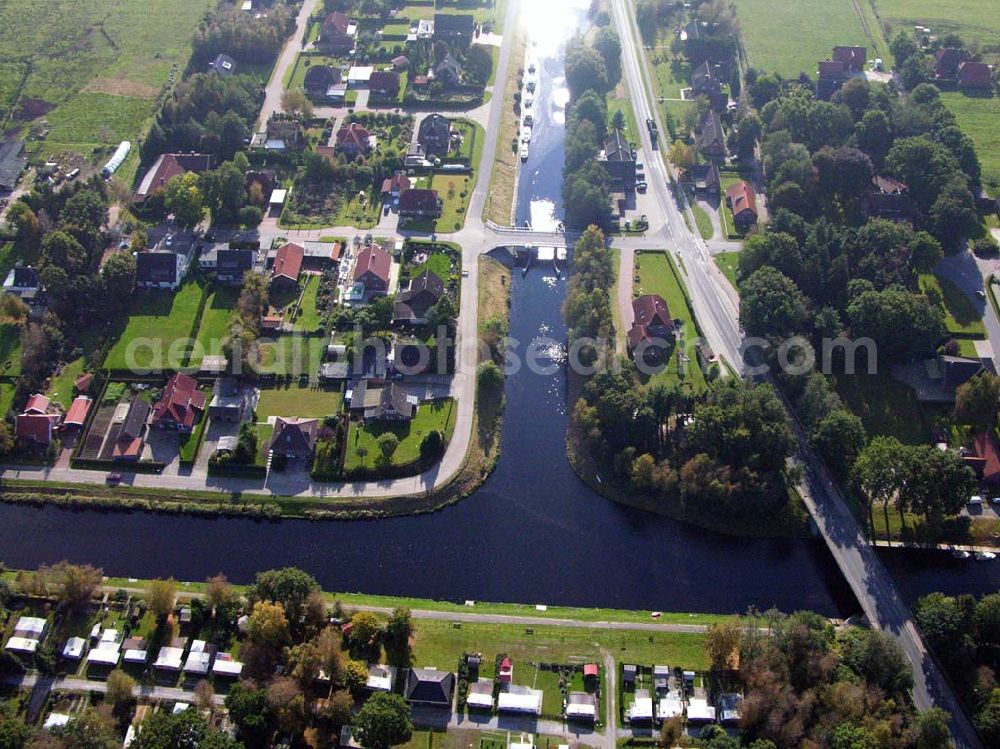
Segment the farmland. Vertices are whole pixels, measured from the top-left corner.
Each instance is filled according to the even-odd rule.
[[[942,92],[941,99],[954,114],[958,125],[973,141],[982,166],[983,181],[992,194],[996,195],[1000,186],[1000,131],[997,127],[997,123],[1000,119],[1000,96],[971,95],[964,92]]]
[[[930,27],[938,35],[950,32],[958,33],[966,43],[976,42],[985,47],[996,47],[1000,28],[1000,16],[995,12],[986,12],[982,0],[876,0],[875,4],[880,19],[894,27],[911,28],[917,24]]]
[[[872,48],[872,43],[866,36],[863,25],[850,0],[832,0],[828,3],[817,0],[736,0],[737,11],[750,64],[761,70],[777,72],[787,77],[795,77],[802,71],[814,76],[818,61],[829,57],[832,47],[839,45],[863,45]]]
[[[142,3],[121,3],[116,0],[90,0],[84,4],[67,0],[9,0],[0,5],[0,99],[6,108],[0,109],[0,123],[27,122],[44,115],[52,125],[51,142],[44,147],[45,152],[57,151],[69,144],[89,150],[97,145],[113,145],[123,139],[135,139],[155,110],[155,98],[167,82],[171,70],[183,71],[191,52],[190,39],[198,23],[215,4],[214,0],[158,0]]]

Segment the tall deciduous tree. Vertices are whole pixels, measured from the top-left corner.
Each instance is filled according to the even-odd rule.
[[[372,696],[359,711],[353,723],[355,738],[364,749],[389,749],[395,745],[407,742],[411,737],[413,728],[411,720],[409,707],[400,695],[379,692]]]

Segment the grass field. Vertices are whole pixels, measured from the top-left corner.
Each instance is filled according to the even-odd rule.
[[[700,634],[602,630],[552,626],[533,626],[478,624],[464,622],[456,628],[450,621],[421,620],[416,622],[413,649],[414,662],[422,666],[429,665],[442,669],[454,669],[463,652],[483,652],[486,663],[491,663],[497,653],[506,652],[515,663],[515,681],[522,683],[517,676],[518,666],[530,673],[528,663],[543,660],[550,662],[577,663],[589,660],[601,662],[600,652],[602,648],[612,652],[627,652],[628,658],[643,663],[664,662],[684,668],[700,670],[708,666],[704,648],[704,636]]]
[[[4,418],[11,407],[15,393],[15,385],[7,382],[2,382],[0,385],[0,418]]]
[[[637,254],[637,264],[635,288],[638,294],[658,294],[666,301],[672,318],[682,320],[683,341],[693,341],[698,335],[695,324],[695,317],[687,297],[683,282],[665,252],[652,251]],[[683,376],[677,372],[676,351],[665,371],[655,376],[669,382],[680,379],[688,381],[693,390],[699,392],[706,387],[704,375],[697,363],[694,351],[684,351],[691,359]]]
[[[340,411],[343,398],[340,389],[330,389],[318,387],[302,387],[294,385],[286,387],[262,388],[256,412],[258,422],[265,422],[271,416],[318,418],[334,415]]]
[[[725,252],[714,255],[714,261],[735,289],[737,284],[736,279],[736,271],[740,252]]]
[[[221,286],[211,290],[205,304],[200,323],[197,336],[199,348],[192,357],[191,365],[199,365],[203,356],[221,355],[223,340],[227,337],[232,310],[239,296],[239,287]]]
[[[19,376],[21,371],[21,327],[13,324],[0,325],[0,375],[4,376],[15,377]]]
[[[399,446],[391,457],[392,465],[404,465],[417,460],[421,441],[425,435],[434,430],[441,431],[447,443],[453,432],[457,410],[456,402],[452,399],[443,399],[428,403],[422,404],[413,419],[409,422],[364,425],[359,422],[351,422],[345,461],[345,471],[377,468],[382,455],[376,439],[384,433],[392,431],[399,439]],[[359,448],[363,448],[365,455],[359,455]]]
[[[867,45],[871,57],[872,45],[850,0],[734,0],[750,65],[761,70],[777,72],[787,77],[796,77],[801,71],[815,77],[818,61],[829,58],[832,48],[837,45]]]
[[[1000,118],[1000,95],[972,95],[955,91],[941,93],[941,99],[954,114],[958,125],[973,141],[982,166],[983,183],[993,196],[1000,195],[1000,129],[996,126]]]
[[[96,145],[115,145],[122,139],[136,140],[154,111],[156,98],[172,70],[183,71],[191,54],[191,34],[205,14],[216,5],[215,0],[161,0],[146,3],[93,0],[83,3],[66,0],[8,0],[0,5],[0,47],[5,61],[0,66],[0,117],[28,121],[44,115],[52,126],[51,143],[39,145],[48,154],[65,145],[85,154]]]
[[[996,6],[992,6],[992,12],[979,0],[875,0],[880,18],[894,27],[910,29],[915,25],[930,26],[935,34],[940,35],[950,32],[957,32],[966,43],[976,41],[982,46],[995,48],[1000,37],[1000,18]]]
[[[702,238],[707,240],[712,238],[714,234],[714,229],[711,218],[702,206],[695,202],[691,202],[692,211],[694,215],[697,228]]]
[[[944,315],[948,332],[957,337],[972,338],[986,338],[986,332],[984,323],[972,300],[956,285],[949,279],[931,273],[919,275],[919,287],[931,302],[939,307]]]
[[[133,299],[127,327],[109,353],[104,366],[113,370],[136,369],[148,369],[158,370],[179,368],[183,363],[197,312],[205,290],[197,283],[189,280],[175,292],[168,290],[147,290],[137,291]],[[130,346],[136,346],[134,355],[129,355]]]
[[[450,232],[459,230],[464,226],[467,209],[473,187],[472,178],[466,175],[446,174],[437,174],[432,178],[431,187],[438,191],[439,196],[443,202],[442,214],[438,221],[438,226],[442,232]]]
[[[934,429],[948,425],[950,409],[947,405],[936,406],[919,402],[914,391],[909,387],[894,380],[887,371],[874,375],[861,374],[851,375],[838,375],[834,377],[836,391],[852,411],[861,418],[869,436],[876,435],[894,436],[905,444],[926,444],[930,442]]]
[[[274,339],[261,339],[259,343],[260,361],[260,373],[265,374],[272,374],[280,376],[298,376],[307,375],[313,377],[318,375],[319,367],[326,352],[327,336],[308,336],[296,334],[280,336]]]
[[[316,275],[306,276],[305,287],[299,307],[300,311],[294,322],[294,329],[305,332],[313,332],[319,329],[323,323],[323,319],[317,308],[317,297],[320,285],[320,277]],[[286,321],[291,314],[291,306],[287,311]]]
[[[54,377],[51,381],[47,394],[52,400],[61,404],[67,410],[72,402],[75,379],[84,372],[85,358],[81,357],[65,365],[58,376]]]

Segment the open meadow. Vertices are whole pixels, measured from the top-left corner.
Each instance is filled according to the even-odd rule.
[[[994,4],[991,11],[979,0],[874,0],[880,20],[895,28],[911,29],[915,24],[931,28],[933,33],[939,35],[951,32],[958,33],[966,43],[975,42],[985,48],[997,48],[1000,43],[1000,17]]]
[[[47,141],[35,148],[42,153],[76,152],[87,156],[95,147],[116,145],[122,139],[136,140],[155,111],[157,97],[173,70],[178,80],[190,57],[192,34],[204,15],[215,6],[214,0],[148,0],[144,2],[49,0],[6,0],[0,4],[0,124],[7,128],[45,117],[52,127]]]
[[[872,42],[867,36],[861,19],[850,0],[734,0],[750,65],[760,70],[779,73],[787,77],[797,77],[801,71],[815,77],[818,61],[829,57],[832,47],[839,45],[867,45],[871,57]]]

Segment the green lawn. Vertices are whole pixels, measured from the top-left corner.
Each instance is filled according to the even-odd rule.
[[[737,265],[740,253],[738,252],[727,252],[716,254],[714,260],[716,264],[734,287],[737,287],[736,274]]]
[[[658,294],[666,301],[672,318],[682,320],[684,351],[691,359],[684,374],[677,373],[677,351],[675,350],[670,363],[657,377],[668,381],[687,380],[694,392],[701,392],[706,386],[704,374],[698,365],[694,350],[687,350],[687,342],[692,341],[698,336],[694,314],[689,302],[686,288],[675,266],[670,261],[666,252],[650,251],[637,254],[637,264],[635,289],[638,294]]]
[[[58,376],[52,379],[47,394],[52,400],[61,404],[68,409],[73,399],[74,382],[79,375],[83,373],[85,361],[83,356],[66,365]]]
[[[131,305],[128,325],[108,355],[104,366],[112,370],[141,369],[165,370],[181,368],[191,345],[190,338],[202,298],[207,291],[195,281],[188,281],[175,292],[168,290],[141,290],[136,292]],[[129,348],[135,346],[134,354],[130,355]]]
[[[872,44],[865,33],[864,27],[850,0],[734,0],[750,65],[762,71],[777,72],[787,77],[797,77],[802,71],[814,78],[818,61],[829,58],[833,47],[839,45],[852,45],[867,46],[871,58]]]
[[[985,338],[986,334],[984,323],[973,301],[956,285],[948,279],[934,274],[921,274],[919,278],[919,287],[933,304],[937,305],[944,314],[948,332],[957,337],[970,338]]]
[[[966,43],[977,42],[981,45],[995,46],[1000,35],[1000,17],[995,6],[984,5],[980,0],[874,0],[882,19],[905,30],[912,30],[914,25],[928,26],[939,36],[949,32],[958,32]],[[987,11],[992,6],[992,12]]]
[[[294,323],[295,330],[306,332],[313,332],[319,330],[323,323],[323,318],[317,308],[317,298],[320,285],[320,276],[316,275],[306,275],[304,291],[302,297]],[[291,307],[287,307],[286,320],[291,317]]]
[[[707,240],[712,238],[714,234],[714,228],[710,217],[706,211],[697,203],[692,200],[691,205],[697,228],[702,238]]]
[[[529,663],[543,659],[548,662],[577,663],[587,660],[601,662],[600,649],[616,653],[617,657],[644,663],[664,662],[683,668],[701,670],[708,666],[704,648],[704,636],[700,634],[649,632],[622,630],[600,630],[555,626],[532,626],[483,624],[463,622],[457,628],[452,622],[420,619],[415,625],[413,648],[414,662],[423,666],[435,666],[440,669],[454,669],[460,656],[466,652],[482,652],[486,663],[492,664],[495,654],[505,652],[515,662],[514,681],[522,685],[534,675]]]
[[[4,418],[12,405],[16,387],[13,383],[4,382],[0,382],[0,418]]]
[[[197,337],[200,350],[192,358],[191,365],[200,365],[203,356],[222,355],[222,344],[228,333],[232,310],[239,296],[239,288],[230,286],[220,286],[212,289],[206,301],[201,319]]]
[[[194,462],[200,449],[205,431],[209,420],[207,413],[202,415],[193,432],[184,439],[180,445],[179,455],[181,463],[190,464]]]
[[[266,422],[269,417],[274,416],[309,418],[320,418],[337,414],[341,409],[343,396],[339,388],[331,389],[320,387],[304,387],[294,385],[286,387],[262,388],[256,412],[257,422]]]
[[[408,422],[364,425],[360,422],[351,422],[345,464],[345,471],[377,468],[382,454],[377,442],[378,436],[391,431],[400,439],[399,445],[391,459],[393,465],[403,465],[416,461],[419,457],[419,447],[424,436],[434,430],[441,431],[447,443],[453,432],[457,410],[456,402],[452,399],[442,399],[427,403],[421,404],[412,420]],[[360,455],[358,448],[364,448],[366,455]]]
[[[21,372],[21,326],[10,324],[0,325],[0,375],[12,377],[18,377]]]
[[[485,131],[481,125],[465,119],[455,119],[452,124],[454,128],[460,131],[463,135],[462,142],[459,148],[450,152],[449,156],[465,159],[475,170],[479,168],[485,137]]]
[[[852,411],[861,418],[869,435],[894,436],[905,444],[928,444],[936,428],[947,426],[950,420],[950,406],[919,403],[913,389],[895,380],[887,371],[874,375],[861,374],[851,375],[837,375],[833,378],[837,392]]]
[[[326,351],[327,338],[323,336],[294,334],[280,336],[273,339],[261,339],[259,343],[259,370],[261,374],[272,374],[280,376],[317,376],[321,364]]]
[[[459,174],[437,174],[432,178],[431,187],[437,191],[443,203],[442,215],[437,224],[440,231],[447,233],[461,229],[464,225],[469,200],[474,186],[470,176]]]
[[[337,58],[325,55],[312,53],[301,53],[297,58],[295,64],[286,72],[284,82],[286,89],[302,88],[304,85],[304,79],[310,67],[321,65],[326,65],[334,67],[340,67],[340,62]]]
[[[608,99],[608,125],[610,130],[613,119],[616,112],[622,111],[625,121],[625,136],[627,141],[631,143],[638,143],[640,138],[638,127],[632,102],[628,98],[626,94],[621,97],[617,96]],[[624,93],[619,90],[617,93]]]
[[[675,35],[672,29],[661,33],[653,49],[647,50],[647,58],[656,95],[662,115],[666,124],[668,115],[674,122],[676,127],[682,128],[685,114],[693,103],[681,99],[681,90],[690,86],[691,67],[680,50],[674,51],[673,46]],[[660,137],[669,144],[669,133],[662,133]]]
[[[378,224],[382,207],[381,196],[373,191],[362,201],[358,194],[343,195],[333,219],[333,224],[340,226],[353,226],[363,230],[373,228]]]
[[[134,139],[145,121],[151,114],[151,102],[143,99],[99,93],[81,93],[47,116],[52,128],[47,140],[49,144],[95,144],[116,145],[123,140]]]
[[[973,141],[982,166],[983,182],[994,196],[1000,195],[1000,129],[996,126],[1000,118],[1000,96],[992,95],[973,95],[955,91],[941,93],[941,99],[954,114],[958,125]]]

